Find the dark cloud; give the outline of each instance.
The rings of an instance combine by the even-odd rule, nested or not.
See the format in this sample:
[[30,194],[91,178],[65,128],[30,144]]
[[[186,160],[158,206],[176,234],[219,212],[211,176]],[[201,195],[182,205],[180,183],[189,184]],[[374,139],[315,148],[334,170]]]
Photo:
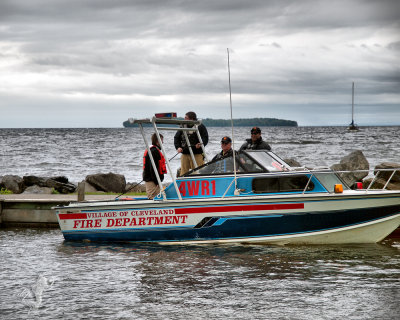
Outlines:
[[0,4],[0,77],[0,111],[6,94],[16,97],[24,96],[28,102],[40,98],[40,103],[35,103],[35,109],[56,97],[66,106],[75,102],[91,108],[106,101],[130,101],[145,104],[148,108],[160,105],[194,104],[213,112],[223,105],[227,89],[227,64],[226,47],[231,48],[232,89],[238,106],[243,107],[242,114],[249,112],[248,103],[263,107],[267,104],[291,106],[298,117],[303,115],[296,106],[309,105],[324,113],[328,108],[318,108],[318,103],[327,105],[327,99],[339,104],[347,104],[351,82],[356,81],[358,98],[362,102],[383,99],[385,103],[399,104],[400,71],[398,66],[400,47],[400,1],[368,1],[361,0],[317,1],[260,0],[256,1],[228,0],[210,1],[152,0],[75,0],[65,1],[43,0],[32,1],[20,0],[2,0]]
[[[74,32],[74,24],[82,34],[92,35],[98,28],[103,30],[102,36],[106,37],[118,34],[122,31],[126,32],[128,36],[143,32],[142,36],[153,33],[166,36],[173,36],[177,33],[181,36],[186,34],[217,33],[229,32],[242,29],[248,26],[263,28],[265,26],[272,27],[273,31],[290,32],[297,30],[312,28],[324,29],[353,27],[366,25],[375,26],[395,24],[399,27],[398,13],[400,9],[400,5],[397,0],[369,1],[337,1],[327,2],[315,0],[295,1],[264,1],[221,0],[187,1],[176,0],[142,1],[132,0],[101,1],[97,0],[87,1],[76,0],[64,1],[42,0],[33,1],[17,0],[3,0],[0,4],[0,20],[6,25],[24,25],[35,28],[52,25],[61,28],[65,26],[64,32],[69,28]],[[97,27],[92,29],[85,28],[85,26]]]

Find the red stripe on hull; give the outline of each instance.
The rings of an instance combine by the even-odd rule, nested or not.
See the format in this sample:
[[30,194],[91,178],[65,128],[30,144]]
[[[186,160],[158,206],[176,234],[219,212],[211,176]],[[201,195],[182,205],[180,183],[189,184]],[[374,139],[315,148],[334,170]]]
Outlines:
[[78,219],[87,219],[87,214],[85,213],[73,213],[69,214],[59,214],[59,219],[61,220]]
[[304,203],[292,203],[290,204],[275,204],[253,205],[227,206],[206,207],[184,208],[176,208],[175,211],[176,214],[185,214],[206,213],[210,213],[210,212],[214,213],[233,212],[242,211],[247,212],[247,211],[270,210],[279,210],[300,209],[304,209]]

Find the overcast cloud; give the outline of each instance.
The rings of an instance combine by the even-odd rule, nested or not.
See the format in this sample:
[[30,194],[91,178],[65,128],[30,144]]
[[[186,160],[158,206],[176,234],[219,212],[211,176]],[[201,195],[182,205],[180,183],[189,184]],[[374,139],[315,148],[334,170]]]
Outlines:
[[298,121],[299,125],[347,125],[351,119],[351,83],[355,81],[356,122],[360,125],[400,125],[400,0],[361,1],[313,1],[261,0],[257,1],[213,0],[192,1],[176,0],[141,1],[129,0],[71,0],[67,1],[47,0],[0,0],[0,127],[119,127],[126,118],[148,117],[157,112],[175,111],[182,117],[186,111],[193,110],[202,118],[226,118],[230,117],[227,60],[227,47],[230,51],[231,79],[234,118],[265,117],[281,118]]

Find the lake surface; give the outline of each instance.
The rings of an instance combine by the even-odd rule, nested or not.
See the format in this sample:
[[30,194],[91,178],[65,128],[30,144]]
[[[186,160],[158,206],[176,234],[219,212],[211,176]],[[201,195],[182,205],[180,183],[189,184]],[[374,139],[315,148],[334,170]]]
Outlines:
[[[72,182],[76,183],[85,179],[86,175],[90,174],[111,172],[123,174],[128,182],[138,182],[142,180],[142,159],[145,146],[138,128],[93,128],[89,129],[0,129],[0,149],[2,153],[0,159],[0,175],[13,174],[21,176],[27,175],[48,176],[64,175]],[[400,163],[400,127],[363,127],[357,132],[348,132],[345,127],[267,127],[262,129],[263,138],[272,146],[272,150],[283,158],[294,158],[302,164],[311,167],[332,166],[354,150],[362,150],[372,168],[383,162],[395,162]],[[209,160],[219,151],[221,138],[225,135],[232,136],[230,128],[213,128],[208,128],[210,139],[206,149]],[[172,159],[171,164],[174,173],[180,165],[180,155],[173,158],[176,154],[173,144],[174,131],[164,131],[164,140],[168,158]],[[240,127],[234,129],[235,149],[238,149],[245,139],[250,137],[250,128]],[[150,137],[153,130],[145,127],[146,134]]]
[[398,319],[400,310],[400,241],[386,239],[382,244],[335,246],[282,246],[234,245],[165,246],[159,245],[99,245],[87,243],[65,243],[60,230],[46,230],[2,229],[0,233],[0,256],[1,262],[0,319],[7,319],[314,319]]
[[[213,245],[192,246],[122,245],[99,245],[87,243],[65,243],[60,230],[20,229],[0,229],[0,319],[275,319],[400,319],[400,240],[389,239],[380,244],[339,246],[295,246]],[[138,129],[0,129],[0,176],[7,174],[48,176],[65,175],[73,182],[82,181],[87,174],[112,172],[123,174],[129,182],[140,182],[144,146]],[[332,165],[354,150],[362,150],[372,168],[380,163],[389,161],[400,163],[399,127],[366,127],[357,132],[348,132],[342,127],[262,128],[264,138],[281,158],[294,158],[304,165],[315,167]],[[219,151],[221,136],[231,135],[230,128],[209,128],[210,141],[206,149],[210,158]],[[250,128],[235,128],[236,150],[249,135]],[[164,140],[169,159],[176,154],[173,144],[173,132],[166,132]],[[179,166],[179,155],[171,162],[174,172]],[[145,129],[148,136],[153,132],[149,129]]]

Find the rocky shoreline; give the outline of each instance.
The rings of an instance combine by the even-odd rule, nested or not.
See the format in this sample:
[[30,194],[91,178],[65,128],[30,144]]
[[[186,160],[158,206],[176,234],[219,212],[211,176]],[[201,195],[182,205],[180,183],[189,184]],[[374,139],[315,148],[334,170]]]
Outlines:
[[[0,187],[2,190],[6,190],[14,194],[69,194],[77,192],[78,187],[79,186],[69,181],[68,177],[62,176],[48,177],[26,176],[21,177],[16,175],[7,175],[0,177]],[[127,183],[125,178],[122,174],[111,173],[100,173],[86,176],[86,178],[81,182],[84,183],[84,189],[86,193],[111,193],[138,192],[138,193],[145,192],[144,184],[132,183]]]
[[[386,162],[377,165],[374,169],[375,178],[368,175],[370,166],[362,151],[356,150],[341,159],[340,163],[332,165],[330,168],[337,171],[357,171],[353,173],[341,173],[342,178],[349,186],[353,186],[357,182],[362,182],[363,188],[367,188],[373,179],[375,179],[371,189],[380,189],[384,187],[388,179],[391,177],[391,182],[385,187],[389,190],[400,190],[400,171],[397,171],[392,177],[393,169],[400,168],[400,163]],[[15,194],[69,194],[77,192],[78,186],[70,182],[67,177],[63,176],[48,177],[26,176],[21,177],[16,175],[5,175],[0,177],[0,189],[9,191]],[[122,174],[111,173],[101,173],[89,175],[83,180],[85,192],[123,193],[128,191],[133,192],[145,192],[144,184],[139,183],[127,183],[125,178]],[[301,167],[301,164],[294,159],[284,159],[288,164],[294,167]]]

